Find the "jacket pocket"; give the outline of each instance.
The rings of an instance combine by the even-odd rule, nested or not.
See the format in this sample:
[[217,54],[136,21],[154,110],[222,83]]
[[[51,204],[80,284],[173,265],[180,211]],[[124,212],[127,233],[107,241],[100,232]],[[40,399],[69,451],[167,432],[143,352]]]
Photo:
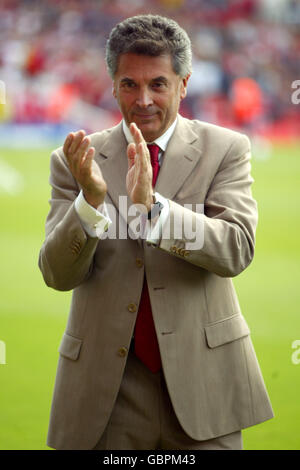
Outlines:
[[72,336],[66,333],[64,333],[59,349],[59,354],[74,361],[78,359],[82,343],[83,340]]
[[250,330],[244,318],[241,314],[237,314],[230,317],[220,321],[208,325],[204,327],[208,346],[212,348],[231,342],[249,335],[250,334]]

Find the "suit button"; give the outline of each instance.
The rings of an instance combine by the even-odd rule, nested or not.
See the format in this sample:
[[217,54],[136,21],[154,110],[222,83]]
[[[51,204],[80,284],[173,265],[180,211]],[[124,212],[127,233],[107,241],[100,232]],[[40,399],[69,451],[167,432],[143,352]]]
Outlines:
[[81,250],[82,246],[80,240],[76,239],[74,239],[71,245],[71,251],[75,254],[79,254]]
[[137,258],[136,261],[136,266],[140,268],[143,267],[143,260],[141,258]]
[[120,349],[119,347],[118,354],[121,357],[125,357],[127,355],[128,351],[129,350],[125,347],[121,347]]
[[135,303],[130,303],[127,308],[128,308],[129,312],[134,313],[137,311],[137,307]]

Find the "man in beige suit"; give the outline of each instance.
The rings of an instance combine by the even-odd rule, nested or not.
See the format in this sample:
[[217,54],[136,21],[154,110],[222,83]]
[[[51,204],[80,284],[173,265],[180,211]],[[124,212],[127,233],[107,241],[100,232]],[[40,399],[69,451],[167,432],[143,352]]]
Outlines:
[[251,194],[250,143],[246,136],[230,130],[195,120],[191,121],[178,115],[180,101],[185,97],[191,69],[191,45],[187,34],[173,20],[151,15],[145,15],[127,19],[112,30],[107,46],[107,66],[113,81],[113,92],[124,118],[116,127],[87,136],[81,131],[69,134],[63,146],[52,153],[51,160],[51,208],[46,223],[46,237],[40,252],[39,265],[47,285],[58,290],[73,290],[69,319],[62,339],[48,434],[48,446],[61,449],[242,449],[241,430],[271,418],[273,414],[249,334],[249,329],[241,311],[231,279],[245,269],[253,259],[257,209]]

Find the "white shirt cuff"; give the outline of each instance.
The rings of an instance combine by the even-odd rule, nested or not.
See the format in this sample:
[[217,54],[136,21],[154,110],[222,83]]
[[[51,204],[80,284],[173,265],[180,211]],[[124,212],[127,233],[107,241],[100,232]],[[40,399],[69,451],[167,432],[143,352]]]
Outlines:
[[107,208],[105,202],[96,209],[89,204],[85,199],[82,190],[78,196],[75,201],[75,209],[81,221],[82,225],[84,229],[88,235],[94,238],[100,238],[103,233],[107,231],[109,226],[112,222],[108,214]]

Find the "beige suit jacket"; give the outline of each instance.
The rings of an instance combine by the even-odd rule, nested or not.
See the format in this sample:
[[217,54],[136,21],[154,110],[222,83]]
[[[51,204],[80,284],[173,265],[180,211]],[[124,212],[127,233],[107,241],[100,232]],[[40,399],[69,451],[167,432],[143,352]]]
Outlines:
[[[170,221],[184,213],[186,220],[204,223],[204,243],[201,249],[188,250],[184,230],[180,238],[171,227],[170,234],[155,248],[143,240],[125,236],[130,218],[125,222],[130,205],[120,204],[119,195],[127,196],[125,182],[127,170],[126,141],[120,124],[111,129],[91,135],[92,144],[96,150],[96,158],[108,186],[106,202],[119,210],[112,223],[123,238],[101,240],[89,237],[85,232],[73,206],[80,188],[72,176],[61,147],[51,155],[51,207],[46,223],[46,237],[40,252],[39,265],[47,285],[58,290],[74,290],[66,329],[61,342],[48,437],[48,446],[59,449],[91,449],[96,445],[108,421],[118,393],[135,324],[145,270],[166,383],[175,412],[185,432],[194,439],[206,440],[245,428],[273,417],[273,413],[249,334],[249,329],[241,311],[231,278],[237,275],[247,267],[253,258],[257,215],[256,203],[251,195],[250,146],[248,137],[233,131],[199,121],[191,121],[179,116],[177,126],[165,152],[155,190],[170,201]],[[189,204],[204,204],[204,213],[197,213],[182,206]]]

